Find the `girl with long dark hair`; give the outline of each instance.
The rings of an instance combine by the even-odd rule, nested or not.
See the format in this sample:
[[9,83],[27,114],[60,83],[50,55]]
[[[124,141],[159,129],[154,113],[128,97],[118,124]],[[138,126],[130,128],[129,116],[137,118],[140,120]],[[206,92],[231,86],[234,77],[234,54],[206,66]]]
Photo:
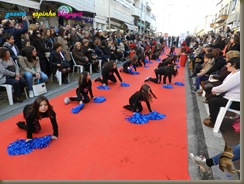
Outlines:
[[122,81],[122,79],[118,71],[116,62],[114,61],[111,61],[107,62],[104,66],[104,67],[102,71],[102,80],[101,77],[96,78],[95,81],[95,82],[99,81],[100,82],[105,86],[106,85],[108,85],[108,80],[110,80],[115,83],[117,82],[117,80],[114,75],[114,73],[116,74],[120,81],[121,83]]
[[17,125],[18,127],[22,129],[27,130],[27,141],[33,138],[32,134],[34,133],[38,133],[41,129],[41,124],[40,126],[39,120],[43,119],[44,118],[50,118],[50,120],[52,124],[53,130],[53,134],[52,139],[57,139],[58,135],[58,127],[56,119],[56,114],[54,110],[53,111],[53,106],[51,105],[46,97],[42,95],[36,97],[35,101],[31,104],[26,105],[24,108],[23,113],[26,123],[22,121],[18,122]]
[[170,64],[172,65],[168,66],[159,67],[154,70],[155,72],[155,74],[156,78],[153,78],[150,76],[145,79],[144,82],[149,81],[151,81],[155,83],[161,83],[162,75],[164,76],[163,79],[163,83],[165,86],[167,77],[170,84],[172,81],[172,76],[176,77],[178,74],[178,69],[177,64]]
[[145,84],[143,84],[140,89],[140,90],[134,93],[129,99],[129,105],[122,106],[125,108],[133,112],[141,112],[143,109],[141,102],[143,101],[146,102],[147,107],[150,112],[152,112],[150,103],[152,102],[152,98],[158,99],[152,91],[149,85]]
[[87,103],[91,100],[90,99],[88,95],[88,91],[92,99],[94,97],[93,94],[92,89],[91,74],[89,72],[85,71],[80,74],[80,75],[78,83],[78,88],[76,90],[76,97],[67,97],[64,99],[64,103],[67,104],[71,102],[69,101],[77,101],[81,104],[83,103]]

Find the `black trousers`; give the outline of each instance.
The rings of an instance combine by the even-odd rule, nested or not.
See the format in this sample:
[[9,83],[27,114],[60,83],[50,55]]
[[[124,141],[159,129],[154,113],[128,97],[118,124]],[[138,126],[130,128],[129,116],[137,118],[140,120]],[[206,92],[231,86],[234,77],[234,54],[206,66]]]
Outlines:
[[[211,94],[211,95],[208,96],[208,102],[210,115],[211,119],[210,119],[212,123],[215,123],[216,120],[219,112],[220,111],[220,107],[224,107],[227,104],[228,100],[228,99],[221,97],[216,96]],[[231,108],[236,110],[240,110],[240,103],[238,102],[233,102],[231,106]]]
[[78,89],[76,89],[76,93],[77,97],[70,97],[70,100],[73,101],[78,101],[78,102],[82,101],[83,103],[87,103],[91,100],[90,99],[88,95],[89,94],[85,94],[87,93],[80,94]]
[[19,79],[21,80],[17,80],[14,78],[7,78],[5,84],[9,84],[13,86],[14,90],[14,96],[19,97],[20,97],[23,92],[23,90],[26,85],[26,81],[22,78]]

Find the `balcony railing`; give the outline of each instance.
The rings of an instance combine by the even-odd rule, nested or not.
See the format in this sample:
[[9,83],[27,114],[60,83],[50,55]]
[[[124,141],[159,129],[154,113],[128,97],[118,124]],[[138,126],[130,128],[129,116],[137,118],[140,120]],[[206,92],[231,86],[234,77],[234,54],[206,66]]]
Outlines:
[[213,28],[215,24],[216,23],[210,23],[210,28]]
[[221,23],[225,21],[226,19],[227,21],[228,15],[222,15],[220,16],[216,19],[216,23]]

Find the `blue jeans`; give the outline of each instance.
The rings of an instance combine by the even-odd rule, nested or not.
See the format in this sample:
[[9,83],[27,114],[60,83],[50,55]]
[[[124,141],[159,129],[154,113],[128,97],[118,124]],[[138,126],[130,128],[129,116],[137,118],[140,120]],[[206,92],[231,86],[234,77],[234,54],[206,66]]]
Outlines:
[[[32,73],[28,72],[24,72],[24,76],[26,80],[28,88],[29,91],[33,91],[33,86],[32,88],[33,84],[33,77],[34,77]],[[48,77],[45,73],[41,72],[40,74],[41,76],[40,83],[45,83],[47,81]]]
[[202,75],[204,76],[200,76],[196,77],[196,84],[195,82],[196,87],[195,90],[199,90],[200,89],[200,85],[201,81],[205,81],[208,80],[209,76]]
[[[240,159],[240,144],[239,144],[235,146],[233,148],[232,146],[234,157],[232,158],[232,162],[233,161]],[[212,157],[214,164],[214,165],[218,165],[219,163],[219,159],[222,154],[223,153],[221,153],[217,155],[213,157]]]

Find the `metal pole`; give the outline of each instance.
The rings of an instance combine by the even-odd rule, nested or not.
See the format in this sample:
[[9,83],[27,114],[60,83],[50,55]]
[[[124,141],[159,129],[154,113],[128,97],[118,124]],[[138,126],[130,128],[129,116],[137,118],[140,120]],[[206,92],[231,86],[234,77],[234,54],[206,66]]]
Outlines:
[[109,20],[108,24],[109,22],[109,31],[110,29],[110,0],[108,0],[108,10]]
[[141,2],[141,12],[140,25],[140,34],[142,34],[142,18],[143,4],[143,0]]

